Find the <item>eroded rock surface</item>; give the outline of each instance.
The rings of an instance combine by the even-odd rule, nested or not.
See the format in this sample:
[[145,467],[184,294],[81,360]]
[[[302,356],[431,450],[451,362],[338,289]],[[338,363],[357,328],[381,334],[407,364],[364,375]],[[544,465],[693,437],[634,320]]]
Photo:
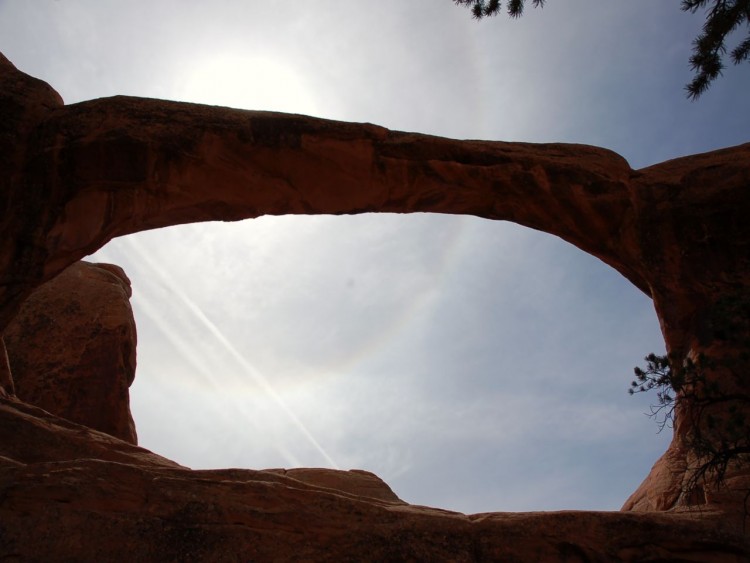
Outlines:
[[35,290],[23,303],[16,318],[5,330],[4,337],[16,394],[20,399],[59,416],[135,444],[137,440],[135,427],[129,408],[129,388],[135,376],[136,362],[136,328],[129,300],[131,294],[130,281],[120,267],[111,265],[77,262]]
[[[750,328],[729,332],[717,320],[728,303],[745,302],[750,280],[750,144],[679,159],[636,171],[610,150],[577,145],[458,141],[312,118],[124,97],[109,98],[65,106],[51,87],[22,73],[0,55],[0,184],[3,209],[0,261],[0,328],[4,330],[32,291],[115,236],[168,225],[209,220],[231,220],[286,213],[436,212],[466,214],[514,222],[559,236],[612,266],[653,299],[667,345],[677,362],[706,353],[722,367],[710,375],[738,395],[748,396],[750,359],[741,353]],[[12,374],[0,364],[0,542],[9,557],[41,561],[52,552],[60,559],[113,559],[125,552],[131,560],[299,560],[741,561],[750,559],[744,507],[747,471],[732,469],[727,475],[728,491],[703,490],[701,499],[686,499],[679,493],[691,460],[684,448],[685,427],[678,424],[673,445],[621,513],[574,512],[469,516],[402,504],[347,476],[229,470],[212,472],[191,471],[124,442],[64,420],[14,399]],[[677,415],[691,414],[687,403]]]

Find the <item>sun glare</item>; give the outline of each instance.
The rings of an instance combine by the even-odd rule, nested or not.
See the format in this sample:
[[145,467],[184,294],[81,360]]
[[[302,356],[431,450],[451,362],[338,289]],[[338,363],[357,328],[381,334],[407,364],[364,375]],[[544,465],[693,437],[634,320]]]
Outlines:
[[198,61],[191,65],[185,74],[186,78],[180,89],[180,98],[186,101],[244,109],[287,112],[314,115],[317,111],[314,95],[299,71],[281,60],[263,56],[247,57],[236,55],[216,55]]

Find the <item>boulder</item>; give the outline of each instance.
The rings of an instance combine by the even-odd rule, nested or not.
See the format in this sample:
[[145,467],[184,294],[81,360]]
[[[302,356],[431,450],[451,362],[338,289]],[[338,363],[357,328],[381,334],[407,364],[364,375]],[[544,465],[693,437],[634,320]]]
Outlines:
[[56,415],[136,444],[137,436],[129,405],[129,388],[135,376],[136,362],[136,327],[129,299],[131,295],[130,281],[120,267],[111,265],[77,262],[35,290],[23,303],[16,318],[5,330],[4,337],[17,398]]

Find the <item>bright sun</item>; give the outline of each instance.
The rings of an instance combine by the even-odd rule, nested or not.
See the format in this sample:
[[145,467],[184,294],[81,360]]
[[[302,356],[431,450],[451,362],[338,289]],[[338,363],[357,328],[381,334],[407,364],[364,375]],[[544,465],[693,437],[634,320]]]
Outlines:
[[300,72],[282,61],[266,57],[250,57],[228,54],[203,58],[190,65],[180,89],[180,98],[186,101],[245,109],[275,111],[313,115],[318,113],[313,94]]

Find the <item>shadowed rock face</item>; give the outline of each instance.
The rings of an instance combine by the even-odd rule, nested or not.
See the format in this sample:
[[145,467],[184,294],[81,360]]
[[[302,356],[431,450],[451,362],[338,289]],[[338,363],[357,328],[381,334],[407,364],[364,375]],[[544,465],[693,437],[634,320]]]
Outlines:
[[[236,220],[264,215],[381,212],[430,212],[464,214],[514,222],[557,235],[612,266],[653,299],[668,348],[678,360],[704,353],[728,367],[712,374],[735,392],[748,394],[748,360],[737,347],[750,335],[728,336],[717,323],[717,311],[747,295],[750,267],[750,144],[680,159],[636,171],[610,150],[578,145],[459,141],[391,131],[372,125],[342,123],[300,116],[245,111],[120,96],[65,106],[51,87],[20,72],[0,54],[0,197],[4,209],[0,253],[0,328],[6,329],[31,291],[114,237],[151,228],[207,220]],[[699,511],[687,509],[680,494],[690,456],[684,444],[686,428],[678,423],[673,444],[625,507],[640,513],[578,513],[463,515],[402,504],[363,476],[243,471],[192,472],[153,454],[17,401],[7,364],[0,374],[0,531],[0,543],[10,555],[34,559],[53,553],[62,558],[108,558],[126,551],[135,560],[331,559],[336,560],[583,560],[602,561],[660,559],[735,561],[750,558],[750,546],[742,527],[742,503],[748,475],[739,471],[728,472],[729,490],[704,492]]]
[[6,329],[3,337],[6,345],[17,397],[61,417],[106,433],[131,443],[137,444],[135,427],[129,408],[129,388],[135,376],[136,358],[136,329],[129,298],[131,294],[130,282],[120,267],[111,265],[77,262],[34,291],[21,306],[19,313]]

